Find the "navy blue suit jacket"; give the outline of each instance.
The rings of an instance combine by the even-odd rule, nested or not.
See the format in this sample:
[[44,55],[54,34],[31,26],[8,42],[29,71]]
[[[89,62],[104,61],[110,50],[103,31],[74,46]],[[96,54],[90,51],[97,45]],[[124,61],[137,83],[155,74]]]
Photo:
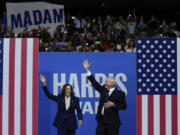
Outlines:
[[[113,102],[116,105],[113,107],[109,107],[111,108],[104,109],[104,121],[106,124],[117,125],[121,125],[120,117],[119,116],[119,112],[117,111],[121,110],[125,110],[127,106],[126,104],[125,93],[122,91],[115,89],[109,97],[108,100]],[[96,118],[98,121],[101,118],[102,114],[102,109],[104,105],[104,104],[106,101],[106,94],[108,90],[103,86],[100,85],[95,79],[93,75],[90,75],[88,78],[94,87],[100,94],[100,99],[98,108]]]
[[77,111],[78,119],[81,120],[82,120],[82,112],[80,108],[79,102],[79,98],[74,96],[72,97],[71,97],[70,101],[70,105],[68,109],[69,110],[66,110],[65,105],[65,98],[60,95],[56,96],[51,94],[48,90],[47,86],[43,86],[44,91],[47,97],[55,101],[58,105],[58,111],[55,118],[53,125],[58,128],[59,127],[63,124],[66,124],[66,128],[69,129],[76,129],[77,127],[77,122],[75,113],[75,109]]

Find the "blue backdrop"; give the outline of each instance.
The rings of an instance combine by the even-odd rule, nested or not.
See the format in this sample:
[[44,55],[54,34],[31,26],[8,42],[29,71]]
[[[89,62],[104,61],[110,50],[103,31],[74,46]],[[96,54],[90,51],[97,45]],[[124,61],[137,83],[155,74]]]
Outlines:
[[[45,75],[47,79],[47,84],[50,92],[55,94],[60,93],[61,87],[64,83],[72,83],[76,96],[80,97],[81,104],[81,108],[83,113],[83,119],[84,119],[82,127],[78,128],[77,135],[95,135],[96,123],[95,117],[99,100],[99,96],[87,79],[85,71],[83,67],[82,63],[84,59],[88,59],[91,64],[90,68],[92,73],[99,82],[103,83],[107,76],[112,75],[116,78],[117,83],[117,87],[127,93],[126,97],[127,103],[127,109],[123,111],[119,111],[121,122],[122,120],[122,125],[120,128],[120,135],[132,135],[136,134],[136,53],[39,53],[39,74],[41,73]],[[57,111],[57,107],[56,103],[48,99],[45,95],[42,89],[42,84],[39,79],[39,117],[38,115],[39,121],[38,125],[39,127],[39,135],[56,135],[57,133],[56,128],[52,126],[53,121]]]

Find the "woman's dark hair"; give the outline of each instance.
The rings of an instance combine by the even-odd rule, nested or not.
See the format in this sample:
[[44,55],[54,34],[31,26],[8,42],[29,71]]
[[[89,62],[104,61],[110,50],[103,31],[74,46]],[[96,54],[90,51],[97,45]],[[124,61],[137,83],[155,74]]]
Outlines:
[[71,97],[75,96],[74,95],[74,92],[71,84],[64,84],[62,88],[60,96],[61,95],[63,97],[65,96],[65,92],[68,85],[69,86],[71,87]]

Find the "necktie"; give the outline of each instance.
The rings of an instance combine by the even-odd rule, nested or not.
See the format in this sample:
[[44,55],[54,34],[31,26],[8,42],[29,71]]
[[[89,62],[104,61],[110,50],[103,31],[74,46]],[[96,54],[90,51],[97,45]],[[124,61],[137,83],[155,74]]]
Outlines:
[[[107,90],[106,93],[105,102],[107,102],[109,98],[109,92],[111,91]],[[102,108],[102,112],[101,112],[103,116],[104,114],[104,105]]]
[[105,103],[109,98],[109,92],[111,91],[107,90],[106,95]]

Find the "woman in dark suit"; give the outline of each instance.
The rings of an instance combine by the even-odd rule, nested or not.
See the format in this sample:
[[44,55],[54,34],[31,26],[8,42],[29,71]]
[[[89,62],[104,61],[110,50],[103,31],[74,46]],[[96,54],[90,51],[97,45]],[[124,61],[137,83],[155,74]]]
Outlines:
[[55,118],[53,125],[57,128],[58,132],[58,135],[75,135],[75,131],[77,128],[77,122],[75,114],[75,109],[77,112],[77,113],[79,121],[79,126],[81,126],[83,122],[82,121],[82,112],[80,108],[79,102],[79,98],[74,96],[73,90],[71,85],[69,84],[65,84],[62,89],[61,94],[57,96],[54,95],[49,92],[47,87],[46,80],[45,76],[41,75],[40,74],[40,79],[43,84],[43,86],[42,86],[45,93],[48,98],[53,100],[57,103],[58,107],[58,111]]

